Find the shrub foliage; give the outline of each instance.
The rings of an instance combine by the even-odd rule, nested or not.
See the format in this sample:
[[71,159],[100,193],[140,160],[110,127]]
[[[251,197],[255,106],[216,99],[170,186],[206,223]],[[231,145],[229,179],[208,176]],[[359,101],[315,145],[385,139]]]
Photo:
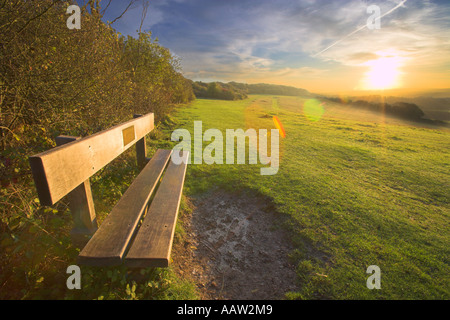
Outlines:
[[[0,196],[0,283],[1,289],[0,298],[33,298],[45,282],[57,281],[56,269],[67,264],[77,249],[71,246],[69,234],[70,220],[64,203],[52,208],[42,208],[36,195],[28,162],[28,156],[55,147],[54,138],[61,134],[79,136],[86,136],[130,119],[134,113],[144,113],[154,112],[156,122],[163,120],[174,104],[187,102],[194,99],[191,83],[182,76],[179,61],[147,33],[139,33],[137,38],[123,36],[102,20],[100,1],[88,1],[81,9],[81,29],[69,29],[66,22],[69,17],[65,10],[73,1],[51,0],[29,1],[1,0],[0,5],[0,176],[1,183]],[[58,297],[58,290],[45,293]]]

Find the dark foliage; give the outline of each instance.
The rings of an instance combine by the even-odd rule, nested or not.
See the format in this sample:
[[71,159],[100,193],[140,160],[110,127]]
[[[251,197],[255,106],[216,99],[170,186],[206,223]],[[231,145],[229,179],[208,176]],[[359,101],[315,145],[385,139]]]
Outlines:
[[48,278],[46,274],[54,275],[55,261],[63,262],[74,252],[69,239],[70,220],[66,221],[66,208],[63,204],[53,208],[44,208],[39,205],[27,157],[55,146],[54,138],[59,135],[87,136],[132,118],[133,114],[154,112],[157,123],[165,118],[174,104],[185,103],[195,98],[189,81],[182,76],[178,61],[169,51],[151,38],[150,33],[140,33],[137,38],[122,36],[101,19],[100,1],[87,0],[81,10],[81,29],[68,29],[66,8],[74,1],[52,0],[27,1],[5,0],[0,2],[0,235],[0,284],[2,288],[0,298],[26,298]]
[[[420,120],[424,117],[424,113],[416,104],[403,102],[396,102],[392,104],[384,103],[371,102],[364,100],[358,100],[354,101],[350,100],[344,103],[361,109],[365,109],[377,112],[381,112],[398,117],[411,120]],[[328,97],[322,97],[328,100],[338,103],[343,103],[340,98]]]

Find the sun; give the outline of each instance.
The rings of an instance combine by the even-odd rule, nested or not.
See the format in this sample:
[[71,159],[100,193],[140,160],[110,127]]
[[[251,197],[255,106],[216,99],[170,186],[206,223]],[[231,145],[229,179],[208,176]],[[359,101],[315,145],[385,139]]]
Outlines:
[[401,66],[401,58],[394,56],[384,56],[386,57],[381,57],[375,60],[372,60],[362,64],[369,67],[369,71],[365,73],[364,77],[362,81],[362,88],[366,90],[381,90],[397,88],[401,86],[401,72],[399,69]]

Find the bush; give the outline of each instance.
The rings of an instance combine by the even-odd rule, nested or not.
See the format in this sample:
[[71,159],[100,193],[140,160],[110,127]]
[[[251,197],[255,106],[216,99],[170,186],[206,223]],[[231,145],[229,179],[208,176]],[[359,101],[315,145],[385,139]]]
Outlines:
[[[68,16],[65,11],[72,1],[55,0],[26,1],[6,0],[0,2],[0,203],[0,247],[0,274],[1,298],[28,298],[45,283],[49,287],[58,278],[57,271],[76,255],[76,249],[71,246],[70,235],[71,218],[64,201],[52,208],[41,208],[36,194],[28,161],[29,156],[54,147],[54,138],[59,135],[87,136],[132,118],[132,114],[154,112],[156,121],[163,119],[173,104],[188,102],[194,98],[191,83],[182,76],[178,61],[168,50],[152,40],[150,33],[140,33],[137,39],[123,36],[101,20],[99,1],[88,1],[82,8],[82,25],[80,30],[68,30],[66,23]],[[56,290],[45,294],[59,297]]]

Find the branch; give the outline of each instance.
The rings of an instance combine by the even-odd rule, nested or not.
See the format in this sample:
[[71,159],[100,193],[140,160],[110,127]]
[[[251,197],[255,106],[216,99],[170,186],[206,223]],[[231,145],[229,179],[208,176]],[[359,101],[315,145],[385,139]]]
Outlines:
[[57,2],[62,1],[60,0],[54,0],[50,6],[45,9],[44,10],[44,11],[27,21],[25,25],[17,32],[17,34],[21,33],[32,21],[37,19],[43,15],[51,9]]
[[128,10],[131,6],[133,4],[137,1],[135,0],[131,0],[126,8],[122,13],[121,15],[116,18],[111,22],[108,24],[111,25],[115,23],[115,22],[121,18],[122,18],[122,17]]
[[143,4],[143,9],[142,13],[140,26],[139,31],[140,34],[142,29],[142,28],[145,18],[146,18],[149,4],[149,1],[144,1]]
[[110,5],[112,1],[113,0],[109,0],[108,4],[107,5],[103,11],[102,11],[101,15],[103,16]]

